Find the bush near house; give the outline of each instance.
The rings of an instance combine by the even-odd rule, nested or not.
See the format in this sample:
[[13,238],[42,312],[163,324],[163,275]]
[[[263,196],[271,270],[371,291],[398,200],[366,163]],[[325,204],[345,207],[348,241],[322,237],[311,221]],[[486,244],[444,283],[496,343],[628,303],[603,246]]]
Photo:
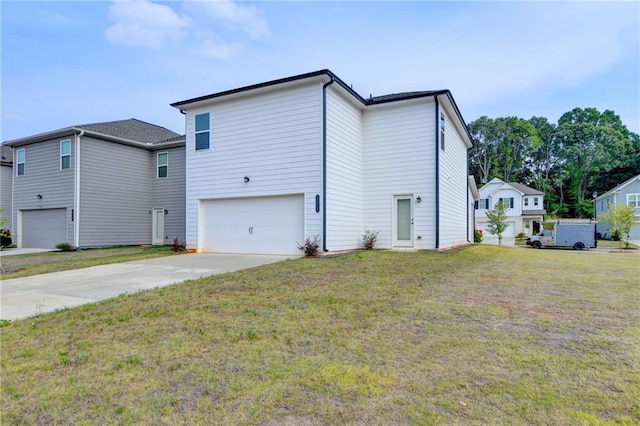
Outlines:
[[5,247],[12,245],[12,239],[10,230],[6,229],[0,229],[0,246]]

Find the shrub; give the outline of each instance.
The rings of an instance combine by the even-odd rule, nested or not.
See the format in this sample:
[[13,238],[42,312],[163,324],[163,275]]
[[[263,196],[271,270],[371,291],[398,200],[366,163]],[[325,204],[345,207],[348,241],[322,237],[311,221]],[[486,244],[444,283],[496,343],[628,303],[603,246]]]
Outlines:
[[171,247],[172,251],[176,252],[181,252],[186,251],[186,243],[184,242],[180,242],[177,237],[174,239]]
[[12,245],[12,240],[10,230],[6,229],[0,229],[0,246],[4,247]]
[[614,241],[620,241],[622,236],[620,229],[614,229],[612,233],[611,234],[611,239]]
[[483,231],[478,229],[476,229],[474,233],[474,242],[477,243],[481,243],[483,239]]
[[75,251],[76,249],[74,246],[67,242],[63,242],[56,244],[56,248],[64,252],[68,252]]
[[521,232],[516,235],[517,240],[518,239],[524,239],[526,238],[526,234],[523,232]]
[[306,237],[306,238],[303,244],[297,243],[297,248],[302,251],[305,257],[314,257],[318,255],[319,247],[319,236],[313,237]]
[[377,237],[379,233],[379,231],[373,231],[365,230],[365,232],[362,238],[362,248],[366,250],[373,250],[374,247],[377,240]]

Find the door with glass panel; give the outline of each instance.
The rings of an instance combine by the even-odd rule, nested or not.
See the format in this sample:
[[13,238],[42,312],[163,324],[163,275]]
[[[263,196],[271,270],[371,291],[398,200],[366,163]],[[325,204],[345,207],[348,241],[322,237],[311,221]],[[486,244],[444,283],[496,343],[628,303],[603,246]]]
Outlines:
[[394,196],[393,239],[393,245],[397,247],[413,247],[413,199],[412,195],[404,195],[402,196]]

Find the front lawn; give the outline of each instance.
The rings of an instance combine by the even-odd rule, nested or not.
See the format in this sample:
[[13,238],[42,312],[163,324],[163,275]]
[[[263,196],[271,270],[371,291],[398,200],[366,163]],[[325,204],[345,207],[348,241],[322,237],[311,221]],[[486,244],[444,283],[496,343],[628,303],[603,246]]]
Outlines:
[[364,252],[329,258],[291,260],[239,272],[214,276],[11,323],[2,328],[2,424],[254,424],[258,425],[365,424],[636,424],[640,422],[640,290],[637,255],[549,250],[528,250],[482,245],[456,252],[434,253]]
[[2,279],[8,279],[61,271],[70,270],[113,263],[118,263],[166,256],[174,254],[169,246],[124,246],[104,248],[87,249],[69,252],[55,251],[20,255],[2,256],[0,260],[2,268],[0,275]]

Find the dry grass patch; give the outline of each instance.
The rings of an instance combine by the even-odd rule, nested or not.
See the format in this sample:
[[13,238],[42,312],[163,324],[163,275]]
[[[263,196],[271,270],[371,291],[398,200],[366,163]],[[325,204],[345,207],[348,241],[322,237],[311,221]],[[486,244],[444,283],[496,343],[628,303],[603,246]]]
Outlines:
[[396,424],[637,424],[640,420],[640,319],[637,256],[479,246],[454,253],[367,252],[332,258],[294,260],[184,283],[12,323],[2,329],[2,424],[10,424]]

